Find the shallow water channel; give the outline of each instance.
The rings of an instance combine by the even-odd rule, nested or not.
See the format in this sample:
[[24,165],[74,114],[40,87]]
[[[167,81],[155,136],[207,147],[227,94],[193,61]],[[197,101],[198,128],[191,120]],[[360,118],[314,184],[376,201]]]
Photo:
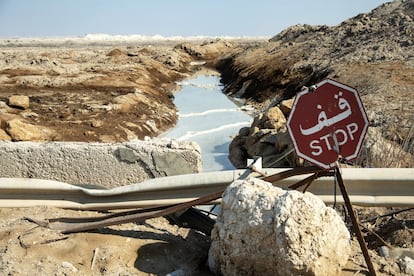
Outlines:
[[218,76],[201,75],[195,78],[185,80],[181,83],[182,89],[174,94],[175,97],[174,102],[178,109],[179,113],[179,119],[175,127],[163,135],[165,137],[198,142],[201,149],[203,165],[203,172],[234,169],[228,158],[228,148],[232,139],[238,132],[241,127],[248,126],[252,123],[252,117],[242,110],[222,92],[222,88]]

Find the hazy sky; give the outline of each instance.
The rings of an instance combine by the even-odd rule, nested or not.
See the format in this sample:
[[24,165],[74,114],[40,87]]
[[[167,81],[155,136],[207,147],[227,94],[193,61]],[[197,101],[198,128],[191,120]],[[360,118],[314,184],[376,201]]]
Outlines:
[[0,0],[0,37],[7,38],[15,37],[78,36],[95,33],[119,34],[123,35],[132,34],[173,36],[177,35],[184,36],[204,35],[211,36],[272,36],[289,26],[296,24],[320,24],[335,25],[350,17],[367,12],[387,1],[380,0],[231,0],[61,0]]

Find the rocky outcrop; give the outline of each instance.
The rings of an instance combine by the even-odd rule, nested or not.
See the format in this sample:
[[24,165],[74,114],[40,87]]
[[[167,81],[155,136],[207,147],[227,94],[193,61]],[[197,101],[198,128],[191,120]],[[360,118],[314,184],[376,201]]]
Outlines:
[[[411,1],[396,0],[380,6],[371,12],[358,15],[332,27],[324,26],[296,25],[283,31],[265,43],[247,45],[244,49],[222,58],[218,66],[222,74],[226,92],[231,95],[243,98],[250,104],[262,111],[278,105],[283,112],[282,101],[292,99],[303,86],[310,86],[327,77],[340,81],[358,89],[372,126],[379,129],[382,137],[411,155],[411,161],[404,166],[414,166],[414,138],[414,113],[414,98],[410,92],[414,90],[414,64],[412,58],[414,54],[414,40],[410,30],[414,29],[414,6]],[[249,148],[251,144],[243,143],[241,138],[233,143],[247,145],[245,152],[255,153],[256,149]],[[260,133],[253,124],[248,133]],[[264,145],[262,138],[261,142],[251,146],[258,149]],[[275,156],[282,155],[284,150],[275,152]],[[268,132],[268,128],[264,127],[262,132]],[[396,163],[389,166],[400,166]],[[237,151],[240,156],[244,154]]]
[[212,242],[209,253],[209,265],[211,270],[226,275],[338,275],[348,259],[351,252],[350,241],[350,235],[344,223],[339,216],[333,209],[326,207],[320,199],[309,193],[304,194],[296,191],[286,191],[273,186],[269,183],[256,179],[234,181],[226,190],[223,196],[220,212],[212,233]]
[[238,168],[245,168],[247,164],[247,159],[257,156],[262,157],[263,167],[296,167],[300,162],[291,151],[292,147],[288,132],[286,126],[286,118],[285,116],[279,107],[272,107],[267,111],[258,115],[254,120],[250,128],[246,127],[240,130],[238,134],[232,141],[229,148],[229,154],[231,162]]

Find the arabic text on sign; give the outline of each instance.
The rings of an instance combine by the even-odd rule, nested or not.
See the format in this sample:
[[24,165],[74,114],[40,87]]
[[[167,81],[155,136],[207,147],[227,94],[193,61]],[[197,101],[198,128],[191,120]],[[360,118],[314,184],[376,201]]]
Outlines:
[[[317,124],[307,129],[303,129],[301,124],[300,126],[300,130],[303,135],[310,135],[316,133],[320,131],[325,127],[327,127],[335,124],[345,119],[351,115],[352,113],[350,105],[347,100],[342,97],[342,92],[339,92],[339,94],[335,94],[334,98],[338,99],[338,106],[340,110],[345,110],[335,116],[328,119],[325,111],[321,111],[318,116],[318,120]],[[322,109],[321,105],[318,104],[317,108]]]

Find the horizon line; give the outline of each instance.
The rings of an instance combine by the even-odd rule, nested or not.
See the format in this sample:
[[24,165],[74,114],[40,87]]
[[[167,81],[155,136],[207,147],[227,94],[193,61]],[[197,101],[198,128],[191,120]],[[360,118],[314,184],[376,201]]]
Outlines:
[[94,33],[93,33],[88,34],[80,35],[67,35],[33,36],[24,36],[4,37],[0,37],[0,40],[57,40],[66,39],[83,41],[91,41],[95,40],[108,41],[117,41],[121,40],[125,41],[131,41],[138,40],[136,41],[151,40],[191,40],[214,39],[269,39],[274,36],[255,36],[217,35],[193,35],[185,36],[177,35],[165,36],[158,34],[152,35],[130,34],[125,35],[123,34]]

